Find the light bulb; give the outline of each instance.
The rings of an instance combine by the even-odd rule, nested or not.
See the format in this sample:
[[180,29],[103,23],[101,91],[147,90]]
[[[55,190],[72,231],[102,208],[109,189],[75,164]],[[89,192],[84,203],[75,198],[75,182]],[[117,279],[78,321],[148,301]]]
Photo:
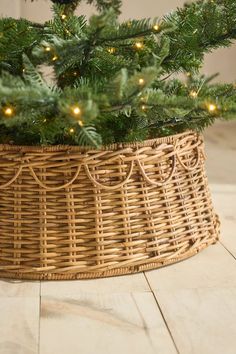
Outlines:
[[139,85],[144,85],[145,81],[143,78],[140,78],[138,82],[139,82]]
[[135,46],[137,49],[142,49],[143,47],[144,46],[142,42],[137,42],[136,41]]
[[13,115],[14,111],[12,107],[5,107],[3,110],[4,115],[8,117],[11,117]]
[[215,104],[211,103],[209,103],[207,107],[209,112],[213,112],[216,111],[217,107]]
[[75,116],[76,116],[80,115],[81,111],[80,107],[78,106],[76,106],[72,108],[72,111]]
[[193,98],[195,98],[199,95],[198,94],[196,91],[192,90],[191,92],[190,90],[189,96]]
[[116,50],[116,48],[112,47],[110,48],[107,49],[107,50],[110,54],[114,54]]
[[157,24],[156,23],[153,27],[154,30],[157,31],[160,29],[160,26]]

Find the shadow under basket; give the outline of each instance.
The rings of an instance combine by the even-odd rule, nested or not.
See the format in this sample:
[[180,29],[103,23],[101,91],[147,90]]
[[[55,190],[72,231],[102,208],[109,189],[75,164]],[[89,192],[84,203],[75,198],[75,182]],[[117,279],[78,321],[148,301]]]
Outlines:
[[98,150],[94,150],[72,146],[61,146],[41,147],[0,145],[0,277],[10,278],[56,280],[93,278],[127,274],[161,267],[188,258],[216,241],[219,233],[219,220],[213,209],[204,166],[205,156],[202,136],[191,131],[182,134],[136,143],[105,146]]

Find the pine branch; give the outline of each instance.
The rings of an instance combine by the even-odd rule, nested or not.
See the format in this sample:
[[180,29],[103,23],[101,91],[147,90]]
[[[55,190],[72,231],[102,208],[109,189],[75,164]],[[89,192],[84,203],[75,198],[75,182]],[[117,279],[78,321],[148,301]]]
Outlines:
[[97,132],[95,128],[90,126],[91,127],[81,127],[78,135],[77,140],[78,145],[83,146],[92,146],[98,148],[101,144],[101,137]]
[[233,0],[221,0],[215,1],[207,0],[202,0],[185,5],[183,9],[177,9],[177,11],[172,13],[164,18],[163,22],[175,26],[175,31],[167,35],[170,40],[170,55],[165,59],[164,64],[165,70],[168,72],[175,70],[183,70],[190,71],[198,69],[202,63],[204,54],[216,48],[230,45],[232,40],[236,38],[236,19],[235,15],[236,9],[236,2]]
[[[196,77],[192,74],[198,71],[203,62],[204,54],[222,46],[229,46],[236,37],[236,2],[232,0],[202,0],[188,4],[160,20],[133,20],[119,24],[117,17],[120,12],[121,0],[86,0],[87,3],[94,4],[100,12],[87,22],[84,16],[75,16],[73,12],[81,0],[54,0],[54,19],[41,25],[24,20],[0,19],[0,142],[7,142],[33,144],[62,144],[98,146],[102,143],[126,141],[139,141],[147,138],[173,134],[188,129],[201,130],[219,118],[230,119],[236,115],[236,89],[234,85],[226,84],[211,84],[212,77],[208,78],[201,76]],[[55,84],[52,88],[46,83],[40,72],[41,65],[51,65],[54,71]],[[190,71],[191,74],[185,82],[172,78],[178,71]]]

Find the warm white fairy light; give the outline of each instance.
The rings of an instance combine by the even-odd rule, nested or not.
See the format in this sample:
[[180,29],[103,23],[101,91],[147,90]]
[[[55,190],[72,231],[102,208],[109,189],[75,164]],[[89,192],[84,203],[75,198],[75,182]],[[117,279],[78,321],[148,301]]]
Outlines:
[[189,94],[190,97],[195,98],[198,96],[198,92],[193,90],[191,90]]
[[160,29],[160,26],[157,24],[156,23],[153,27],[154,30],[157,31]]
[[71,106],[71,111],[73,116],[78,119],[77,120],[78,125],[82,127],[84,125],[82,120],[81,119],[81,108],[77,105],[72,107]]
[[14,113],[14,109],[12,107],[8,106],[9,107],[5,107],[3,110],[4,115],[8,117],[11,117]]
[[112,47],[108,48],[107,50],[110,54],[114,54],[116,52],[116,48]]
[[139,49],[143,49],[144,46],[142,42],[136,42],[135,45],[136,48]]
[[141,85],[141,86],[145,84],[145,80],[142,78],[141,77],[138,81],[139,85]]
[[54,55],[52,59],[52,61],[54,61],[58,60],[58,56],[56,55]]
[[79,116],[81,114],[81,110],[79,106],[75,106],[72,108],[72,112],[75,116]]
[[217,107],[215,104],[211,103],[210,103],[207,105],[208,111],[212,113],[216,111]]

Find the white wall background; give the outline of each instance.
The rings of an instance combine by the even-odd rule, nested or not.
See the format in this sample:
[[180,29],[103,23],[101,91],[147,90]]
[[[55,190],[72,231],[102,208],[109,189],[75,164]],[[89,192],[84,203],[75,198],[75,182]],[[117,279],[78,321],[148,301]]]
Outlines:
[[[0,0],[0,15],[2,16],[23,17],[32,20],[41,22],[51,18],[50,8],[52,3],[48,0],[36,0],[32,4],[30,0]],[[184,0],[164,0],[160,1],[154,0],[123,0],[123,13],[120,19],[151,17],[160,16],[169,12],[180,6],[184,3]],[[231,81],[236,81],[236,43],[230,48],[217,49],[214,53],[206,55],[203,71],[206,74],[211,74],[217,72],[221,73],[217,80],[233,82]],[[93,8],[83,4],[78,8],[78,13],[82,13],[89,16],[94,12]]]

